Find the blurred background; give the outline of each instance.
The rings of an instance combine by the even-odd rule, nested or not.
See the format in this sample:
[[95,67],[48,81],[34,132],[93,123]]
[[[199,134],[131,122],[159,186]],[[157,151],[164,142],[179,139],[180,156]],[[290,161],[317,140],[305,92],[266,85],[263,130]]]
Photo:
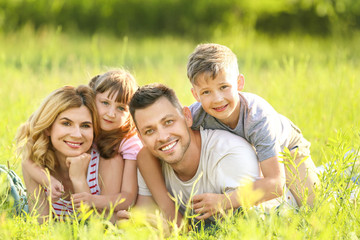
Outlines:
[[5,32],[17,30],[27,24],[37,29],[47,26],[54,26],[66,31],[78,31],[91,34],[101,31],[119,36],[130,35],[174,35],[202,39],[211,35],[218,31],[246,29],[259,31],[268,34],[286,34],[293,32],[325,36],[333,34],[351,34],[352,31],[360,28],[360,1],[356,0],[226,0],[219,1],[215,0],[74,0],[70,1],[64,0],[0,0],[0,30]]

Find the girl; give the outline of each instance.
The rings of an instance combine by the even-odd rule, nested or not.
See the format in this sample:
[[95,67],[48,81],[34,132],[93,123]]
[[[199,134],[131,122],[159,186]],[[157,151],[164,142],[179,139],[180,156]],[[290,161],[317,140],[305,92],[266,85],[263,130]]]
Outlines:
[[[92,206],[93,205],[99,210],[107,209],[111,206],[115,206],[115,211],[127,208],[133,204],[137,195],[136,159],[138,153],[142,146],[140,141],[136,134],[135,127],[131,119],[128,108],[128,104],[137,87],[136,81],[131,74],[124,70],[113,70],[97,76],[92,79],[89,84],[96,96],[95,99],[101,129],[100,133],[95,140],[97,149],[100,153],[100,157],[99,172],[101,176],[100,181],[108,184],[103,184],[101,191],[101,195],[93,195],[87,192],[76,193],[72,195],[75,207],[79,207],[81,202]],[[37,181],[52,188],[51,196],[55,201],[61,196],[63,187],[61,183],[51,175],[50,179],[51,185],[43,172],[39,170],[33,172],[43,177]],[[36,167],[33,164],[29,164],[30,161],[25,161],[25,165],[31,165],[34,171]]]

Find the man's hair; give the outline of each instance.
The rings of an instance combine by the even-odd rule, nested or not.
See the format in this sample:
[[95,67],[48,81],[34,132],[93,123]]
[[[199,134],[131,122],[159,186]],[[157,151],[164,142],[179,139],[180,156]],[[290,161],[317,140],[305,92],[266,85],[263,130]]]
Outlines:
[[189,79],[192,84],[196,84],[196,78],[201,74],[206,72],[210,75],[212,79],[216,78],[220,71],[224,70],[232,72],[238,75],[239,73],[237,59],[236,55],[227,47],[219,44],[209,43],[207,44],[201,44],[196,47],[194,51],[189,57],[187,68],[187,75]]
[[140,87],[135,93],[132,98],[129,104],[129,106],[130,112],[135,123],[136,125],[135,112],[138,109],[143,109],[151,105],[161,98],[164,97],[169,100],[170,103],[182,113],[182,107],[174,91],[166,86],[162,84],[156,83],[152,84],[151,84]]

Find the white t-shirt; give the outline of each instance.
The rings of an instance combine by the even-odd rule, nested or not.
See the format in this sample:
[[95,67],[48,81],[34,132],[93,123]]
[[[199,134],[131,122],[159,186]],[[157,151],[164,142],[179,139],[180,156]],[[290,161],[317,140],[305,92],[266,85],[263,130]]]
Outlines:
[[[220,194],[232,191],[240,185],[246,179],[253,181],[259,176],[259,167],[256,155],[254,149],[247,141],[240,137],[227,131],[219,130],[201,130],[201,152],[199,164],[196,174],[193,178],[185,182],[181,181],[176,175],[171,166],[166,163],[162,162],[162,170],[168,191],[175,197],[177,197],[185,204],[181,204],[180,211],[184,214],[185,206],[191,195],[206,193],[216,193]],[[139,190],[139,195],[152,196],[140,174],[138,174]]]

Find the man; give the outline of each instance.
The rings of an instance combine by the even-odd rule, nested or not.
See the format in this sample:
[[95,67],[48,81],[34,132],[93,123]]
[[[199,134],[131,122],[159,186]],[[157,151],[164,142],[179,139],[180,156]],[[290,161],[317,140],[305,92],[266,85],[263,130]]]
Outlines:
[[[259,176],[259,168],[256,155],[252,146],[242,138],[226,131],[220,130],[204,130],[196,131],[191,129],[192,119],[190,110],[186,107],[182,107],[175,95],[174,91],[161,84],[152,84],[139,88],[130,102],[130,111],[137,127],[138,132],[144,145],[144,149],[138,154],[138,161],[146,161],[151,155],[161,160],[162,174],[154,168],[151,179],[146,182],[139,175],[139,193],[137,205],[145,205],[154,200],[168,218],[174,219],[176,212],[174,204],[167,195],[167,190],[180,204],[180,213],[184,214],[188,206],[194,214],[198,214],[197,219],[207,219],[222,211],[239,208],[241,204],[238,198],[238,193],[245,179],[253,181]],[[161,185],[161,181],[157,181],[162,175],[165,179],[166,187]]]

